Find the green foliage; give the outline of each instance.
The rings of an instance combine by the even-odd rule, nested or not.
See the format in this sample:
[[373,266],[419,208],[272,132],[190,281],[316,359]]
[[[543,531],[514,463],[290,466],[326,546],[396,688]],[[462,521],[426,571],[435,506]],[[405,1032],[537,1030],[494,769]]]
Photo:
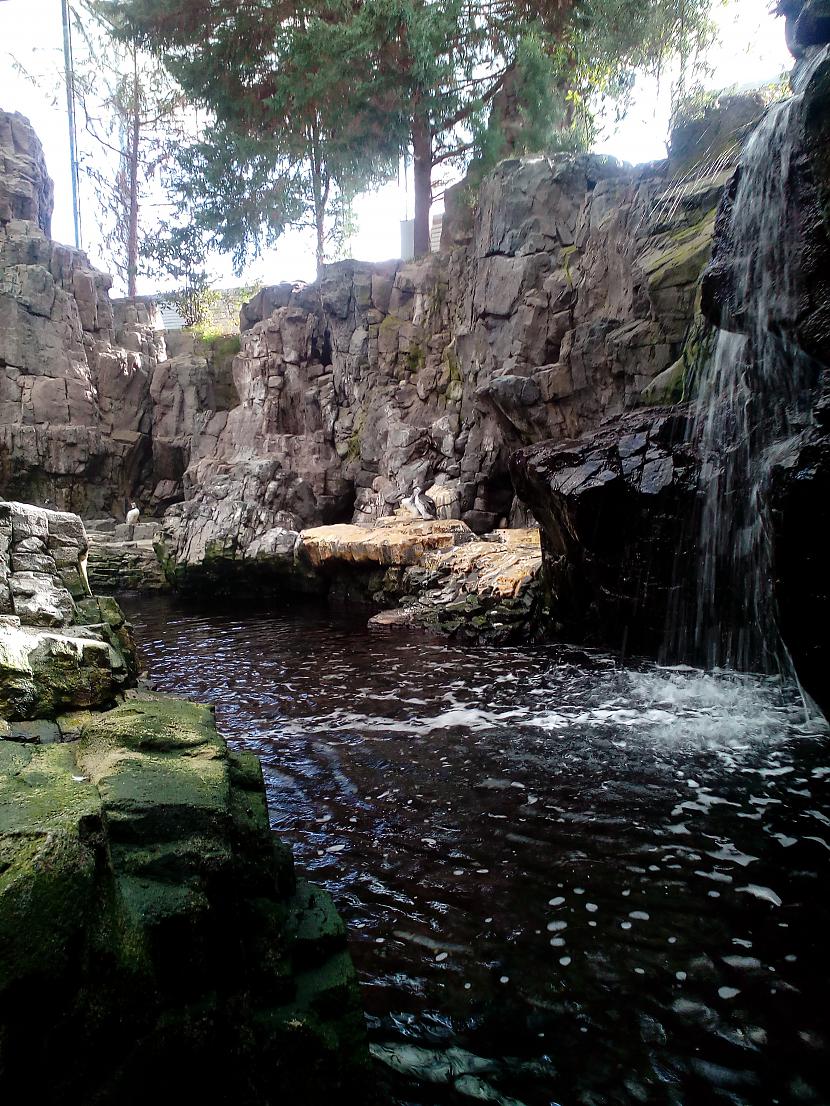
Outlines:
[[163,293],[163,298],[173,304],[188,327],[200,327],[206,324],[212,307],[219,301],[220,294],[211,288],[212,278],[203,265],[209,244],[196,225],[192,224],[184,226],[173,226],[163,223],[154,235],[145,239],[141,250],[148,266],[148,270],[165,279],[171,279],[177,283],[172,291]]
[[412,148],[415,165],[416,248],[427,248],[430,187],[440,186],[442,168],[463,169],[474,156],[481,172],[506,153],[534,149],[579,149],[591,144],[597,107],[605,101],[624,105],[637,69],[659,74],[670,58],[679,58],[678,85],[686,87],[711,37],[710,0],[441,0],[289,0],[269,6],[216,4],[210,0],[110,0],[126,31],[163,56],[170,70],[191,96],[207,105],[216,116],[216,128],[194,152],[187,171],[196,221],[218,230],[220,241],[240,258],[313,211],[318,233],[318,259],[324,254],[328,232],[337,240],[338,215],[330,216],[330,232],[320,212],[339,202],[345,212],[355,192],[388,171],[396,155]]
[[342,68],[342,59],[330,53],[324,23],[311,5],[289,3],[275,9],[242,6],[228,13],[206,0],[191,0],[183,6],[170,0],[115,0],[104,5],[123,35],[154,51],[193,99],[211,112],[198,143],[184,147],[169,178],[179,217],[194,222],[223,249],[232,253],[237,268],[275,242],[286,228],[313,227],[316,233],[318,266],[339,253],[351,229],[351,201],[357,193],[394,175],[400,143],[387,115],[359,98],[353,73]]

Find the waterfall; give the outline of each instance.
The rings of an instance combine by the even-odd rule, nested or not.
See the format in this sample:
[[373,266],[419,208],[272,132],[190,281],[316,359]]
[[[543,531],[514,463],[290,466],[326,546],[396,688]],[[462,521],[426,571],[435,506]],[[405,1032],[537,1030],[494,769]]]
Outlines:
[[725,239],[730,250],[730,292],[725,296],[712,353],[697,382],[697,404],[691,434],[702,459],[697,510],[691,537],[698,571],[689,596],[689,582],[678,581],[677,592],[687,591],[686,610],[672,614],[668,646],[672,656],[689,658],[710,668],[721,667],[792,675],[792,667],[778,632],[773,588],[771,526],[766,494],[772,469],[811,420],[811,393],[818,377],[815,362],[797,346],[795,331],[802,291],[788,228],[798,225],[794,205],[793,170],[801,130],[800,111],[807,82],[827,53],[826,47],[800,68],[791,97],[771,107],[745,145]]

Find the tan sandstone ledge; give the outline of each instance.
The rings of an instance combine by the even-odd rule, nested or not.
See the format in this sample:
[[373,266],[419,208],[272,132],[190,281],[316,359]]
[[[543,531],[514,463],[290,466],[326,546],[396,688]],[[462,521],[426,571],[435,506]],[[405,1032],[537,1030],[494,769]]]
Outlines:
[[438,550],[446,550],[475,541],[475,535],[464,522],[454,519],[425,520],[384,517],[376,520],[371,528],[350,524],[338,524],[307,529],[301,532],[299,540],[300,549],[313,567],[319,568],[329,564],[349,564],[384,567],[395,566],[410,566],[421,563],[427,553]]
[[399,516],[378,519],[374,526],[334,525],[303,531],[298,539],[298,550],[315,570],[360,568],[382,572],[371,595],[373,602],[387,608],[369,619],[370,629],[387,630],[410,626],[473,640],[511,640],[531,633],[539,597],[537,585],[542,563],[539,529],[497,530],[480,539],[460,520],[422,520]]

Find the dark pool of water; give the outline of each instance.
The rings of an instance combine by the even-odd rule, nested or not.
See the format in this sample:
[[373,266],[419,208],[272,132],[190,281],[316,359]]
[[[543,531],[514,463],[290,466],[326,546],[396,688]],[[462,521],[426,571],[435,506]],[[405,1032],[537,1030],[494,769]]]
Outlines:
[[705,676],[692,670],[620,666],[612,657],[559,648],[462,648],[411,637],[380,637],[322,615],[202,610],[161,600],[125,601],[154,683],[160,689],[215,703],[221,730],[263,759],[273,826],[293,847],[297,864],[331,891],[349,926],[374,1048],[390,1075],[393,1100],[420,1106],[488,1101],[535,1106],[562,1104],[830,1103],[830,1017],[828,1013],[830,922],[830,750],[825,727],[805,721],[800,701],[771,681]]

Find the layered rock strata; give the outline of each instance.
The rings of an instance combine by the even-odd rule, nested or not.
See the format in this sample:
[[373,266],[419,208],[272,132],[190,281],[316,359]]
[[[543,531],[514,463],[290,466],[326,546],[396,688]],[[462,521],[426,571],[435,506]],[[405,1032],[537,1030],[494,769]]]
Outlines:
[[461,520],[429,521],[392,517],[377,519],[374,526],[336,525],[301,531],[296,547],[298,559],[309,563],[328,583],[330,601],[363,602],[383,609],[368,620],[373,630],[420,629],[462,640],[495,643],[529,638],[538,631],[542,618],[540,581],[541,555],[538,529],[501,530],[480,539]]
[[581,439],[546,443],[515,452],[510,462],[516,489],[540,521],[549,630],[561,637],[645,653],[657,653],[665,641],[670,611],[681,608],[683,591],[693,577],[694,543],[690,522],[695,510],[700,464],[690,439],[691,419],[687,408],[636,411]]
[[[731,453],[751,455],[752,441],[742,441],[701,463],[697,453],[704,424],[686,407],[627,415],[569,442],[554,441],[518,450],[511,465],[518,492],[530,504],[541,524],[546,582],[556,629],[568,635],[655,653],[673,623],[674,659],[701,659],[681,647],[707,589],[698,563],[705,541],[699,522],[712,483],[720,480],[725,516],[741,502],[752,502],[746,532],[735,534],[734,547],[717,550],[718,565],[747,565],[743,571],[757,575],[759,559],[748,556],[759,517],[762,540],[769,543],[764,579],[755,590],[767,605],[774,590],[773,609],[788,653],[804,686],[826,711],[827,639],[823,629],[830,611],[830,593],[824,568],[830,482],[827,401],[830,372],[830,168],[827,152],[830,63],[817,40],[823,6],[799,1],[786,4],[794,47],[802,60],[796,68],[797,98],[786,115],[787,131],[771,126],[762,166],[779,165],[784,176],[770,193],[749,198],[759,211],[774,199],[780,206],[770,242],[739,239],[732,215],[742,171],[740,167],[724,192],[717,219],[713,258],[701,278],[702,319],[696,326],[695,344],[710,358],[721,327],[741,352],[743,392],[700,393],[701,375],[691,360],[682,367],[685,389],[705,410],[722,411],[738,401],[750,415],[748,436],[770,444],[742,476],[731,464]],[[747,293],[738,290],[755,257],[763,257],[766,268]],[[649,389],[663,400],[678,398],[655,387]],[[761,358],[779,368],[773,381]],[[756,617],[747,603],[740,617]],[[725,629],[739,636],[740,623]]]
[[391,631],[405,628],[429,631],[458,640],[495,644],[529,640],[545,634],[549,617],[541,584],[541,556],[539,529],[496,530],[482,539],[469,541],[446,550],[428,552],[418,565],[408,567],[397,575],[387,572],[373,599],[386,608],[369,620],[369,628],[376,631]]
[[194,432],[207,443],[218,435],[224,411],[235,403],[227,350],[195,347],[191,337],[169,357],[150,300],[110,301],[111,278],[92,268],[84,252],[53,242],[49,235],[53,196],[40,143],[24,116],[0,111],[0,493],[8,497],[93,515],[108,513],[121,517],[132,496],[156,511],[183,497],[182,477],[191,459],[190,444]]
[[0,716],[14,721],[50,717],[62,712],[108,704],[135,679],[135,659],[129,629],[116,602],[92,595],[86,575],[88,545],[83,526],[78,516],[0,501]]
[[159,525],[154,521],[134,525],[118,524],[110,519],[86,521],[86,529],[89,542],[87,569],[90,585],[96,593],[149,592],[169,591],[170,585],[154,550]]

